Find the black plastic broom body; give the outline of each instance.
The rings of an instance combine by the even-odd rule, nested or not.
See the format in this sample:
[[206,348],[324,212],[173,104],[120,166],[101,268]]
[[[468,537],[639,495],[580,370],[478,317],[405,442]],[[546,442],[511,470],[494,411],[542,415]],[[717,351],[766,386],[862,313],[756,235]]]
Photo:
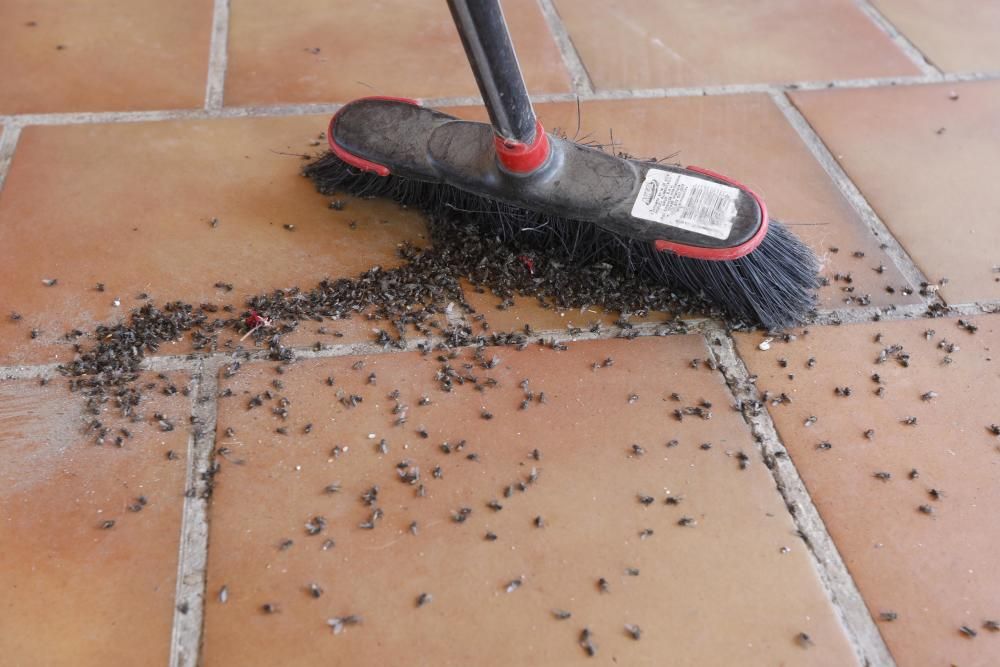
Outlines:
[[814,307],[819,263],[811,250],[779,223],[768,219],[765,203],[749,188],[721,175],[695,167],[684,168],[628,159],[546,133],[533,112],[498,0],[448,0],[451,11],[491,119],[491,124],[464,121],[403,98],[367,97],[346,104],[332,118],[327,135],[332,152],[309,166],[305,171],[324,191],[343,190],[360,196],[383,196],[433,212],[452,211],[491,222],[501,236],[535,235],[564,248],[571,244],[580,259],[616,261],[662,282],[701,295],[735,319],[773,329],[798,323]]

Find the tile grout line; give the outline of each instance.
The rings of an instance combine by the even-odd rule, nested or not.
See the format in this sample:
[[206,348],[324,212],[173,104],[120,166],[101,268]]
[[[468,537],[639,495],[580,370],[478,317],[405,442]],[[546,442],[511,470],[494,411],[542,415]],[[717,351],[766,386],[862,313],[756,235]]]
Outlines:
[[[870,322],[875,318],[886,323],[907,321],[924,316],[929,308],[927,302],[894,306],[879,306],[821,310],[810,320],[802,323],[798,327],[847,325]],[[201,363],[212,363],[219,365],[233,361],[269,361],[268,350],[251,348],[247,350],[179,355],[160,355],[148,357],[142,362],[141,370],[156,372],[187,371],[196,373]],[[330,345],[318,351],[312,346],[288,348],[300,359],[335,358],[347,356],[378,355],[421,351],[420,345],[435,345],[445,341],[441,336],[408,340],[402,350],[370,342],[359,342]],[[666,322],[645,322],[632,325],[637,337],[687,335],[720,328],[721,323],[705,318],[681,320],[685,328],[677,328]],[[565,329],[534,330],[529,339],[554,339],[569,343],[594,340],[606,340],[618,338],[623,331],[618,327],[608,325],[598,334],[585,330],[573,336]],[[0,381],[59,377],[59,363],[32,364],[0,366]],[[943,318],[997,314],[1000,310],[1000,300],[950,305]],[[447,315],[450,325],[471,325],[460,315]],[[474,342],[460,347],[475,347]]]
[[21,128],[16,125],[4,125],[0,139],[0,192],[2,192],[6,179],[20,135]]
[[[883,249],[912,287],[917,288],[922,283],[930,282],[907,252],[879,217],[857,186],[842,167],[819,135],[804,116],[794,105],[785,93],[773,93],[772,99],[798,134],[800,138],[867,227],[876,240],[886,245]],[[940,301],[935,297],[928,302]]]
[[882,12],[872,4],[871,0],[855,0],[856,5],[872,22],[878,28],[887,35],[897,48],[901,51],[926,75],[941,78],[945,75],[909,38],[902,34]]
[[206,110],[221,110],[223,106],[224,87],[228,60],[228,40],[230,9],[229,0],[214,0],[212,29],[206,86],[205,105]]
[[594,90],[593,83],[589,74],[552,0],[538,0],[538,4],[561,55],[563,63],[571,77],[573,88],[576,94],[581,96],[593,94]]
[[198,667],[202,639],[206,592],[206,573],[208,549],[208,503],[205,476],[210,466],[215,443],[219,361],[209,358],[198,362],[193,376],[195,384],[192,409],[192,432],[188,442],[187,469],[179,549],[174,616],[169,667]]
[[784,500],[810,554],[822,585],[839,615],[849,640],[861,664],[882,667],[892,667],[895,662],[876,625],[855,582],[851,576],[804,483],[781,441],[765,405],[754,414],[746,405],[757,400],[754,381],[736,350],[732,336],[722,328],[705,330],[705,344],[713,355],[734,399],[743,407],[742,414],[758,444],[765,463],[770,470],[778,490]]
[[[786,91],[879,88],[1000,80],[1000,71],[953,74],[938,76],[907,76],[865,79],[790,82],[773,84],[759,83],[669,88],[600,90],[589,94],[571,93],[542,93],[531,95],[532,103],[589,101],[640,100],[749,94],[780,94]],[[144,111],[104,111],[0,115],[0,125],[11,127],[22,127],[30,125],[61,125],[178,120],[202,120],[209,119],[282,117],[332,113],[341,107],[342,103],[328,102],[296,104],[224,107],[217,109],[171,109]],[[422,98],[420,102],[433,107],[479,105],[483,103],[479,96],[455,96],[451,97]]]

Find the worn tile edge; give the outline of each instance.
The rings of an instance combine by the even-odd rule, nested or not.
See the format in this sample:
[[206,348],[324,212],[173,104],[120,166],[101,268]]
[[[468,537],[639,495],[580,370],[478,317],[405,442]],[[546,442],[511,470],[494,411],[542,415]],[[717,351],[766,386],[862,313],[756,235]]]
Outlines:
[[909,60],[925,75],[936,77],[943,77],[943,72],[906,36],[869,0],[855,0],[855,4],[869,19],[876,27],[880,29]]
[[188,443],[186,480],[179,550],[173,626],[169,667],[195,667],[199,664],[204,624],[209,530],[208,517],[207,481],[205,477],[210,465],[215,443],[219,362],[213,359],[198,361],[194,377],[192,415],[194,419]]
[[593,82],[572,39],[555,6],[553,0],[538,0],[538,4],[562,57],[562,61],[570,76],[574,90],[577,95],[588,95],[594,92]]
[[0,137],[0,192],[2,192],[13,158],[20,136],[21,127],[14,125],[4,125]]
[[[796,526],[805,538],[804,542],[812,558],[820,581],[843,625],[850,643],[861,664],[879,667],[894,667],[895,663],[863,599],[797,470],[788,455],[765,406],[756,414],[748,410],[741,412],[759,446],[761,454],[789,511]],[[746,366],[736,350],[735,342],[729,332],[720,327],[704,329],[705,346],[713,356],[733,397],[739,403],[756,400],[755,385]]]
[[230,0],[214,0],[213,9],[212,30],[211,34],[204,109],[209,110],[221,110],[223,106],[225,80],[228,61],[228,40],[230,9]]

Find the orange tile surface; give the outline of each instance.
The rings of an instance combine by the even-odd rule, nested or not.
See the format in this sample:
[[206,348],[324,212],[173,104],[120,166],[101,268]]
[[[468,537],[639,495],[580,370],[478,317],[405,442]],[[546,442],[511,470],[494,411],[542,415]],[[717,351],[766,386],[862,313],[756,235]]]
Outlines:
[[[0,654],[4,665],[88,666],[166,664],[169,658],[186,464],[189,403],[180,393],[170,397],[151,394],[142,411],[149,417],[158,410],[178,425],[173,432],[164,432],[147,421],[127,425],[134,435],[120,449],[111,444],[97,446],[84,432],[79,395],[67,392],[64,379],[58,377],[43,387],[36,380],[0,381],[0,551],[0,628]],[[140,512],[127,511],[139,495],[148,498]],[[187,377],[170,373],[170,381],[182,387]],[[166,451],[174,450],[180,458],[167,461]],[[115,521],[113,528],[102,529],[102,521]],[[109,425],[118,421],[102,414]]]
[[[385,0],[377,3],[351,2],[334,5],[322,0],[300,0],[286,6],[286,11],[275,13],[273,3],[266,0],[232,0],[229,40],[229,63],[225,94],[226,104],[239,106],[315,102],[342,102],[369,95],[424,97],[479,95],[446,4],[435,0]],[[570,91],[570,80],[541,11],[533,0],[507,0],[503,5],[529,91],[538,94]]]
[[[235,393],[220,402],[217,446],[228,447],[212,501],[204,662],[214,666],[257,664],[394,664],[402,659],[419,664],[590,664],[577,640],[584,626],[592,630],[601,663],[660,664],[667,654],[675,664],[852,665],[855,659],[806,551],[740,416],[731,409],[721,375],[689,361],[708,356],[701,337],[691,336],[572,344],[569,350],[486,348],[484,360],[498,356],[493,370],[472,369],[483,383],[490,376],[499,384],[480,393],[467,384],[444,393],[433,378],[441,363],[415,353],[302,361],[278,376],[270,364],[250,365],[222,385]],[[709,400],[714,419],[672,419],[671,410]],[[372,531],[358,527],[373,511],[359,495],[378,484],[376,506],[384,512]],[[276,378],[284,384],[272,401],[248,411],[248,398],[269,388]],[[326,620],[353,613],[363,621],[335,636]],[[413,485],[401,481],[397,463],[405,459],[419,468],[420,479]],[[408,422],[394,427],[392,390],[399,389]],[[538,481],[505,498],[504,487],[529,479],[535,467]],[[338,392],[361,395],[363,402],[349,410],[337,400]],[[537,397],[521,411],[522,378]],[[280,398],[289,399],[287,421],[271,413]],[[634,641],[623,628],[628,623],[641,626],[641,641]],[[451,363],[458,369],[473,361],[468,349]],[[318,535],[306,534],[316,515],[325,518]],[[443,453],[441,443],[464,441],[464,449]],[[591,364],[611,356],[614,364],[593,372]],[[452,518],[463,506],[472,510],[461,524]],[[571,619],[555,620],[551,609],[571,611]],[[814,644],[802,647],[795,637],[807,631]],[[418,609],[419,594],[430,593],[433,601]],[[677,507],[665,504],[666,496],[684,496]],[[737,454],[748,453],[748,468],[741,471]],[[317,600],[308,589],[313,582],[324,590]],[[342,486],[333,494],[323,490],[336,481]],[[681,392],[680,403],[668,399],[671,390]],[[645,507],[637,497],[646,494],[654,501]],[[509,594],[506,589],[514,579],[523,583]],[[677,525],[687,515],[696,525]],[[384,437],[388,453],[376,450]],[[496,498],[502,510],[486,506]]]
[[793,94],[794,101],[877,212],[930,280],[949,279],[940,294],[950,303],[1000,299],[1000,254],[1000,227],[995,222],[1000,213],[1000,194],[995,186],[995,174],[1000,165],[1000,82],[978,82],[879,89],[828,91]]
[[[760,335],[739,335],[738,348],[752,373],[759,374],[758,387],[775,395],[785,391],[793,402],[769,409],[787,448],[874,617],[894,611],[899,618],[878,625],[899,665],[987,665],[1000,663],[1000,636],[983,627],[984,620],[1000,620],[1000,578],[993,558],[1000,533],[994,510],[1000,500],[1000,439],[987,429],[1000,421],[995,397],[1000,388],[1000,317],[985,316],[972,319],[979,331],[971,335],[953,319],[924,320],[812,329],[789,345],[774,343],[767,353],[756,348]],[[903,346],[883,363],[875,363],[882,349]],[[979,633],[974,639],[960,634],[963,624]],[[851,396],[836,396],[837,388],[851,387]],[[940,345],[950,343],[961,348],[950,353]],[[885,482],[874,475],[881,471],[892,475]],[[873,393],[880,385],[886,390],[882,399]],[[823,440],[833,445],[831,449],[816,448]],[[914,426],[902,422],[910,416],[918,418]],[[872,372],[880,376],[882,385],[871,380]],[[804,425],[811,416],[818,417],[813,426]],[[815,367],[807,368],[808,358],[815,357]],[[940,491],[939,500],[930,495],[932,488]],[[787,368],[780,367],[778,359],[786,358]],[[871,440],[863,433],[873,428]]]
[[0,114],[200,108],[204,103],[213,8],[212,0],[96,0],[68,3],[57,0],[5,0],[0,6],[0,71],[4,76],[0,96]]
[[989,2],[944,3],[933,0],[872,0],[872,4],[898,29],[934,64],[947,72],[974,71],[1000,71],[1000,42],[996,39],[1000,30],[1000,4]]
[[671,87],[862,78],[920,74],[918,70],[850,0],[763,0],[758,2],[681,0],[555,0],[555,4],[594,84],[598,89]]
[[[297,153],[312,153],[325,117],[296,117],[25,128],[0,200],[0,261],[5,277],[0,343],[2,364],[71,360],[73,352],[61,337],[73,327],[88,331],[97,323],[118,320],[132,307],[145,303],[136,296],[147,292],[156,304],[178,299],[191,303],[234,304],[241,313],[245,297],[291,286],[311,287],[326,277],[353,276],[377,264],[387,266],[396,262],[397,245],[407,240],[425,244],[422,216],[385,201],[349,199],[343,211],[329,210],[328,203],[298,171],[302,162]],[[344,338],[316,336],[318,325],[306,324],[291,342],[306,345],[371,339],[371,324],[357,317],[326,324],[328,330],[344,333]],[[160,351],[186,353],[189,346],[167,344]],[[234,285],[230,293],[213,286],[219,281]],[[8,321],[9,311],[22,313],[21,322]],[[55,278],[59,283],[49,288],[41,280]],[[42,332],[34,341],[29,334],[33,327]],[[104,293],[94,289],[97,282],[106,283]]]

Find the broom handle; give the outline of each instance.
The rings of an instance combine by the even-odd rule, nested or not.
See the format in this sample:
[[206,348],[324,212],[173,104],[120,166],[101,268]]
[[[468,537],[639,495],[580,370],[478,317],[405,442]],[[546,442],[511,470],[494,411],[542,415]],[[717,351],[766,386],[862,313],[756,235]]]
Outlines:
[[536,131],[536,119],[518,63],[503,14],[498,0],[448,0],[448,5],[489,115],[495,134],[502,139],[530,145],[534,142]]

